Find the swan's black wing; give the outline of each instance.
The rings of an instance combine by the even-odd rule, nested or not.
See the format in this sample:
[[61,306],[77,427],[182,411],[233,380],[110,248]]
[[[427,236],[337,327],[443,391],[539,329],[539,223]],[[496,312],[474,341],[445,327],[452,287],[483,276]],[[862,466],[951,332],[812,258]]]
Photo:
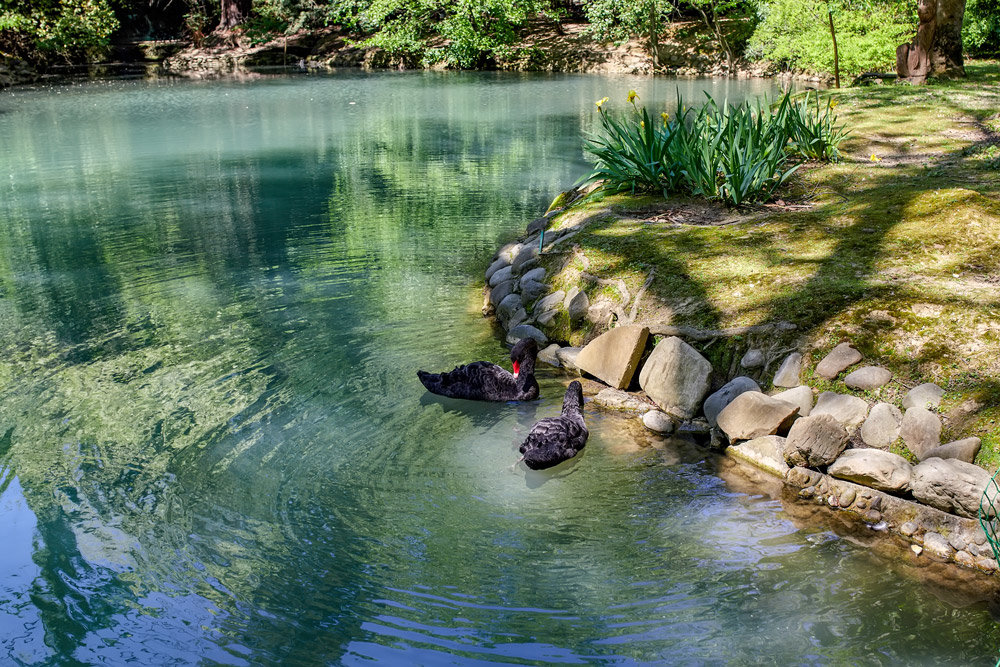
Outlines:
[[584,446],[589,434],[582,419],[570,419],[560,416],[543,419],[536,423],[519,449],[524,456],[525,463],[530,469],[539,470],[554,466],[576,455]]
[[500,401],[516,400],[518,393],[515,380],[512,374],[499,366],[485,361],[480,361],[457,367],[449,372],[434,374],[418,370],[418,377],[427,390],[433,393],[454,398],[477,400]]

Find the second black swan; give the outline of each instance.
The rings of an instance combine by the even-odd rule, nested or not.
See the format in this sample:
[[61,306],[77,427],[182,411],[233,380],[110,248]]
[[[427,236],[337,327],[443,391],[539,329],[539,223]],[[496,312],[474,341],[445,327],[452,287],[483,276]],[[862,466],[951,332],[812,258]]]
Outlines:
[[513,373],[495,364],[483,361],[479,361],[457,367],[451,371],[438,374],[429,373],[421,370],[416,373],[427,390],[433,393],[454,398],[489,401],[531,401],[538,397],[539,387],[534,376],[534,369],[538,348],[536,341],[529,337],[516,342],[510,354],[513,366]]
[[568,387],[565,394],[561,414],[557,417],[544,418],[536,423],[519,449],[523,455],[522,459],[530,469],[539,470],[552,467],[575,456],[584,447],[589,434],[583,416],[583,395],[581,382],[573,381]]

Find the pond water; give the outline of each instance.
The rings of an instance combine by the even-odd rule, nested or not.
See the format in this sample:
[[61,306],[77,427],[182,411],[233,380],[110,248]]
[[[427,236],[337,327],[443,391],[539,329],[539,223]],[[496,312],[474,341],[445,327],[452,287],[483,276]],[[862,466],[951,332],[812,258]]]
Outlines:
[[619,419],[587,410],[592,436],[581,458],[549,475],[514,467],[517,446],[535,420],[559,412],[564,378],[542,370],[542,400],[531,404],[468,404],[425,395],[414,374],[477,359],[504,360],[505,350],[481,315],[477,280],[494,250],[586,171],[580,136],[594,127],[594,101],[608,94],[619,109],[631,87],[649,104],[699,98],[703,86],[718,99],[775,93],[771,83],[528,75],[351,73],[214,82],[101,82],[0,93],[0,525],[0,654],[16,664],[355,664],[377,662],[428,664],[724,664],[993,664],[1000,634],[973,581],[929,585],[906,549],[879,557],[821,520],[803,520],[795,501],[762,489],[691,443],[636,434]]

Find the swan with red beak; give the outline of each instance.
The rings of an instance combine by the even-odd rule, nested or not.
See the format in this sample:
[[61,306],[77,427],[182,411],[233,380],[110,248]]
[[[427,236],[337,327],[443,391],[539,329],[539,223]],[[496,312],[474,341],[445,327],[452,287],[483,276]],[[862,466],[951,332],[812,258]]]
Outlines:
[[510,353],[513,369],[513,373],[493,363],[480,361],[457,367],[450,371],[437,374],[422,371],[417,372],[418,377],[427,390],[435,394],[461,399],[504,402],[509,401],[529,401],[537,399],[539,394],[539,387],[534,376],[534,370],[538,349],[537,342],[529,337],[516,342]]

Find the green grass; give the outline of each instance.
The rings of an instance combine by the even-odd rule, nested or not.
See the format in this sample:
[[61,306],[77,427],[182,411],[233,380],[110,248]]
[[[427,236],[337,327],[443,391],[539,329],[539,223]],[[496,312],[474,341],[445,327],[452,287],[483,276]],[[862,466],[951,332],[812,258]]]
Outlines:
[[[865,364],[883,364],[894,372],[896,383],[870,399],[897,401],[907,387],[931,380],[945,388],[943,442],[975,434],[984,445],[977,462],[991,471],[1000,463],[1000,177],[997,172],[1000,76],[996,62],[969,63],[970,79],[923,87],[887,86],[834,91],[838,111],[852,134],[841,146],[845,161],[799,171],[783,199],[794,207],[767,207],[742,213],[689,198],[619,195],[590,197],[559,215],[553,226],[566,226],[590,219],[589,227],[573,239],[589,261],[588,274],[624,279],[633,296],[652,267],[657,273],[639,311],[639,321],[691,325],[709,330],[787,320],[798,327],[778,343],[791,346],[801,336],[812,363],[841,340],[849,340],[865,355]],[[579,264],[552,257],[548,266],[557,284],[566,287],[579,282]],[[735,354],[718,350],[725,344],[716,340],[706,353],[723,373]],[[595,332],[566,329],[560,336],[578,344]],[[742,347],[769,341],[753,339],[728,343]],[[592,301],[608,289],[592,287]],[[827,388],[846,391],[839,379]],[[673,224],[676,218],[707,224]]]

